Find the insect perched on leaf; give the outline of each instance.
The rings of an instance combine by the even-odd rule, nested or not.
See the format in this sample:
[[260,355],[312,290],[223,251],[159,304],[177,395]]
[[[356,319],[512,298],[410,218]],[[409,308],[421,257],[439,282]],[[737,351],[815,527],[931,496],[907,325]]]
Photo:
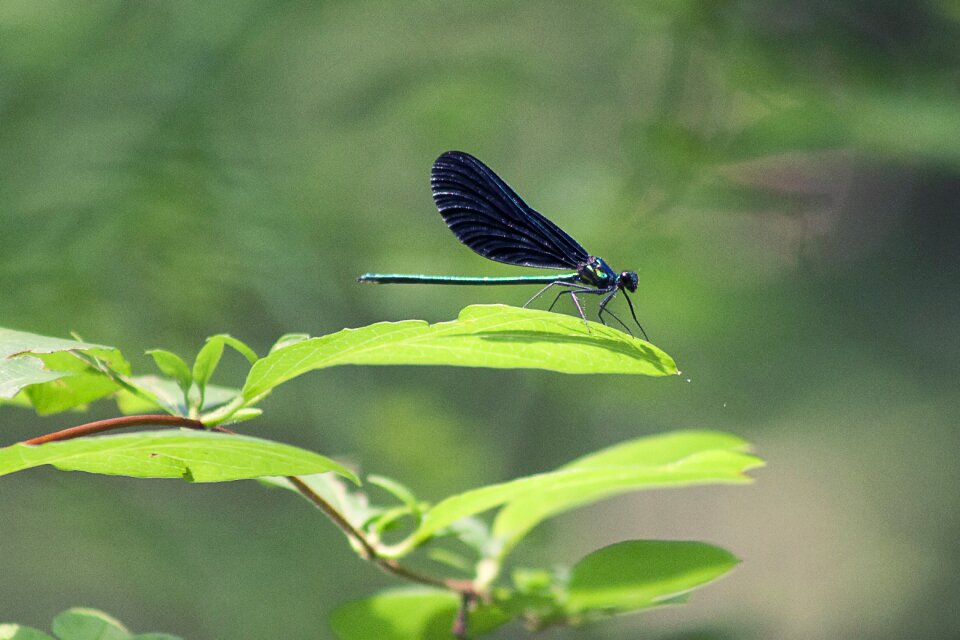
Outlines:
[[607,313],[629,332],[629,328],[607,307],[619,290],[627,301],[633,318],[645,338],[646,334],[639,322],[627,292],[635,292],[639,281],[636,272],[624,271],[617,274],[602,258],[591,255],[577,242],[544,216],[530,207],[498,176],[480,160],[464,152],[448,151],[438,157],[432,168],[431,185],[434,200],[443,219],[461,242],[483,257],[507,264],[552,269],[573,269],[573,272],[542,276],[478,277],[407,274],[364,274],[358,278],[358,282],[420,284],[487,285],[538,284],[546,285],[525,303],[525,307],[553,287],[561,287],[548,310],[552,310],[562,295],[569,295],[586,324],[586,316],[577,294],[601,295],[597,317],[603,323]]

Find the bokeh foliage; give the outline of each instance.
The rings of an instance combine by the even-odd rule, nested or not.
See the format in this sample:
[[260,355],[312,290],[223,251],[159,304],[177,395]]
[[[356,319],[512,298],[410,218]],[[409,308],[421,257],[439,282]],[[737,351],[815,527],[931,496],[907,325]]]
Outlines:
[[[474,153],[503,175],[526,199],[616,268],[640,271],[639,313],[654,342],[678,358],[685,378],[667,381],[568,378],[549,373],[347,368],[290,383],[271,408],[270,438],[377,464],[376,471],[408,480],[416,469],[418,493],[431,497],[546,469],[616,441],[674,428],[717,428],[741,434],[771,456],[762,482],[749,491],[618,500],[539,534],[545,558],[555,547],[584,553],[598,531],[612,542],[630,537],[710,539],[745,559],[733,578],[715,587],[715,599],[643,619],[645,636],[700,628],[701,637],[950,637],[960,629],[952,594],[958,589],[957,406],[960,155],[960,14],[951,0],[803,2],[722,1],[563,3],[236,2],[229,4],[8,1],[0,7],[0,325],[116,345],[130,355],[146,344],[186,354],[206,335],[230,332],[263,353],[277,336],[294,330],[318,334],[382,320],[448,320],[470,302],[523,303],[525,290],[358,287],[353,278],[368,270],[477,274],[516,273],[459,247],[434,211],[426,181],[432,158],[451,147]],[[85,604],[113,612],[137,629],[160,628],[188,637],[313,635],[333,606],[392,582],[330,551],[338,536],[293,499],[267,498],[257,486],[198,487],[72,477],[38,470],[6,479],[0,491],[4,520],[0,612],[39,628],[68,605]],[[37,420],[4,421],[4,444],[77,422],[69,416]],[[595,632],[633,638],[636,622]],[[267,595],[272,615],[249,617]],[[196,585],[189,593],[178,589],[186,572]]]

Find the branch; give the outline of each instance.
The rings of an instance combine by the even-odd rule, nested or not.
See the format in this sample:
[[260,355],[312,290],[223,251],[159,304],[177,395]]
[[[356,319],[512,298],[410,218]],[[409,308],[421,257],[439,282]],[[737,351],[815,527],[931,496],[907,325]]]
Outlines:
[[35,445],[71,439],[117,429],[147,425],[177,426],[195,429],[206,429],[205,425],[199,421],[179,416],[160,414],[158,415],[139,415],[118,417],[92,422],[36,437],[22,442],[22,444]]
[[[352,541],[360,547],[362,556],[387,572],[417,583],[455,591],[463,597],[465,602],[471,601],[478,596],[475,586],[470,580],[444,579],[419,573],[403,566],[395,559],[382,557],[364,534],[344,518],[338,511],[297,476],[286,477],[301,494],[317,507]],[[173,426],[235,434],[232,430],[222,427],[208,427],[198,420],[165,414],[118,417],[92,422],[36,437],[22,442],[23,444],[34,445],[66,440],[108,431],[136,426],[151,425]]]
[[455,620],[452,629],[452,633],[457,640],[467,640],[468,636],[468,618],[469,610],[476,598],[476,594],[464,592],[461,595],[461,600]]
[[414,582],[426,585],[455,591],[459,593],[465,598],[474,599],[477,595],[473,584],[470,580],[443,579],[419,573],[401,565],[396,559],[382,557],[364,534],[349,522],[321,496],[315,492],[297,476],[288,476],[287,478],[301,494],[322,511],[346,536],[360,547],[362,557],[372,562],[385,571]]

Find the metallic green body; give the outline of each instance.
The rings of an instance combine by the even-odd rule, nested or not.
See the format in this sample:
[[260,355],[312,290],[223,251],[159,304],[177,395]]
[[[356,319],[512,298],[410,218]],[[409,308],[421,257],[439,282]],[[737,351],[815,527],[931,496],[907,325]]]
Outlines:
[[548,285],[556,282],[565,283],[575,283],[580,281],[580,275],[576,272],[551,275],[535,276],[495,277],[477,276],[479,277],[411,274],[364,274],[358,278],[358,282],[383,283],[432,284],[463,285],[516,285],[531,284]]

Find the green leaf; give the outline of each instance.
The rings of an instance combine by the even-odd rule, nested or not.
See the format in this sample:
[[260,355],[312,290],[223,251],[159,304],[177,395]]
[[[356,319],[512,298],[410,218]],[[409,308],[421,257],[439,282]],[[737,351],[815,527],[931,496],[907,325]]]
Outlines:
[[77,341],[54,338],[0,328],[0,399],[11,399],[23,390],[22,398],[26,398],[40,414],[47,414],[74,408],[110,394],[119,387],[116,383],[75,354],[84,354],[122,374],[129,373],[129,365],[118,351],[110,347]]
[[379,514],[371,521],[366,526],[377,532],[381,533],[394,525],[400,520],[407,517],[412,518],[414,523],[413,528],[419,525],[422,508],[412,491],[400,482],[385,476],[375,475],[368,475],[367,483],[381,488],[389,493],[403,504],[403,507],[388,509]]
[[440,547],[428,549],[427,556],[431,561],[465,573],[470,573],[474,568],[474,561],[456,552]]
[[742,452],[749,447],[744,441],[731,435],[715,432],[679,432],[671,434],[636,439],[579,459],[555,471],[525,477],[508,482],[486,486],[446,498],[425,513],[420,526],[410,539],[398,548],[398,553],[405,553],[457,520],[508,503],[494,520],[493,534],[502,544],[501,555],[505,555],[531,528],[544,519],[563,511],[619,494],[640,489],[713,483],[744,483],[752,481],[744,472],[763,464],[757,457]]
[[257,352],[252,349],[244,342],[224,333],[216,337],[221,339],[225,345],[232,348],[246,359],[251,365],[258,360]]
[[218,426],[223,425],[230,425],[251,420],[260,417],[263,413],[262,409],[249,407],[237,410],[231,414],[228,418],[221,422],[218,422]]
[[120,622],[106,614],[97,610],[80,608],[73,608],[56,616],[52,624],[52,629],[55,635],[61,640],[129,640],[131,635]]
[[[71,352],[61,352],[36,356],[42,361],[46,369],[68,374],[67,376],[47,383],[28,386],[23,392],[39,415],[47,415],[81,407],[88,403],[111,394],[119,388],[118,383],[100,370],[94,368],[86,361],[81,359]],[[129,370],[129,364],[115,351],[93,349],[84,353],[94,358],[93,362],[99,361],[122,373]]]
[[7,398],[12,398],[22,389],[30,385],[52,381],[70,374],[45,370],[41,360],[23,356],[13,358],[5,357],[0,361],[0,397]]
[[367,482],[372,485],[382,488],[396,498],[408,508],[410,512],[415,514],[419,513],[420,504],[416,497],[410,489],[398,481],[388,477],[379,475],[368,475]]
[[192,371],[192,377],[197,386],[202,398],[203,398],[206,386],[217,367],[222,356],[224,348],[224,341],[215,336],[208,339],[197,355],[195,359]]
[[[176,382],[169,379],[153,375],[130,377],[126,379],[129,384],[144,392],[145,397],[124,389],[119,391],[116,396],[117,405],[121,412],[127,415],[152,412],[159,408],[174,415],[180,415],[187,411],[182,391]],[[239,389],[208,384],[205,391],[202,409],[209,410],[227,403],[239,396]]]
[[30,333],[0,328],[0,397],[12,398],[23,388],[32,384],[47,382],[62,377],[63,373],[44,369],[42,361],[28,356],[66,351],[99,349],[110,350],[110,347],[82,342],[48,337]]
[[0,475],[46,464],[50,464],[60,469],[114,475],[157,478],[180,478],[196,482],[217,482],[280,475],[292,475],[334,472],[358,483],[356,476],[339,464],[321,455],[288,445],[250,437],[192,430],[143,432],[131,434],[87,437],[38,445],[17,444],[0,449]]
[[257,361],[258,357],[254,350],[240,340],[227,334],[220,334],[211,338],[221,340],[225,345],[229,346],[245,357],[251,365]]
[[750,444],[735,435],[711,431],[681,431],[634,439],[580,458],[558,469],[559,474],[573,474],[539,491],[516,496],[497,514],[493,524],[493,535],[503,543],[502,554],[506,554],[530,530],[545,519],[571,509],[624,493],[642,489],[710,484],[739,484],[753,482],[746,472],[764,465],[761,459],[749,453]]
[[154,349],[146,351],[146,354],[151,356],[162,373],[175,381],[183,392],[185,398],[188,394],[192,383],[192,373],[186,364],[179,356],[172,352],[161,349]]
[[523,594],[549,594],[554,587],[555,577],[553,573],[544,569],[518,567],[513,570],[511,574],[511,581],[518,591]]
[[[207,397],[208,383],[216,369],[221,359],[225,345],[230,346],[243,355],[252,365],[257,359],[256,353],[241,341],[226,334],[219,334],[208,338],[206,343],[197,354],[192,371],[192,377],[197,386],[199,393],[199,401],[194,403],[196,409],[201,409],[225,403],[207,403]],[[237,422],[250,417],[242,417],[238,419],[234,416],[232,422]],[[185,391],[185,395],[189,392]]]
[[489,523],[485,520],[478,517],[467,517],[458,520],[437,534],[454,536],[458,541],[476,552],[478,557],[490,557],[493,542]]
[[724,575],[738,564],[738,560],[726,550],[705,543],[689,541],[627,541],[608,546],[589,554],[573,567],[565,608],[571,615],[593,610],[614,613],[636,610],[667,602]]
[[270,350],[271,353],[279,349],[310,338],[309,334],[303,333],[290,333],[282,335],[271,347]]
[[303,340],[276,350],[253,366],[242,391],[247,401],[259,397],[285,381],[312,370],[338,365],[444,365],[501,368],[536,368],[568,373],[610,373],[641,374],[658,376],[676,374],[677,370],[672,358],[653,345],[610,327],[591,322],[588,330],[580,318],[537,310],[497,305],[474,305],[461,310],[458,320],[431,325],[419,320],[379,323],[356,329],[347,329],[322,337]]
[[16,624],[12,624],[0,623],[0,640],[54,640],[51,636],[39,630],[32,628]]
[[[450,640],[452,626],[458,610],[460,598],[452,592],[418,587],[410,587],[384,591],[370,598],[342,605],[332,612],[329,622],[336,638],[340,640]],[[472,637],[486,633],[510,620],[506,615],[494,607],[482,605],[469,613],[469,630]]]
[[[117,620],[105,613],[94,609],[74,608],[57,615],[53,622],[53,629],[59,640],[183,640],[177,636],[161,633],[150,633],[133,635]],[[0,640],[54,640],[53,637],[39,630],[14,624],[0,624]]]
[[23,391],[12,398],[0,398],[0,406],[4,405],[15,406],[23,408],[31,408],[32,404],[25,391]]

